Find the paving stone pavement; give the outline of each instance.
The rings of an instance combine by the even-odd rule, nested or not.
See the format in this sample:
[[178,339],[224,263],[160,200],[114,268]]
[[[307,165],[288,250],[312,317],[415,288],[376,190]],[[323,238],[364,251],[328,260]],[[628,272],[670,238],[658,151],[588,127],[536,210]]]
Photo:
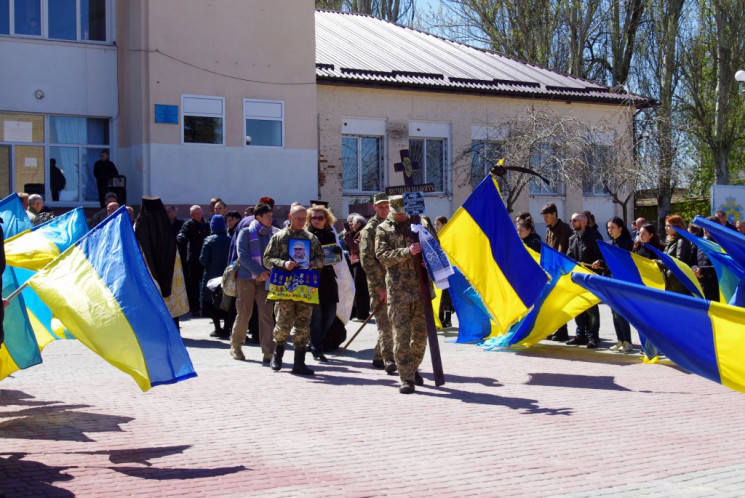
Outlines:
[[[317,371],[313,379],[291,375],[288,367],[277,373],[261,365],[261,352],[256,345],[245,346],[247,362],[231,360],[227,342],[208,338],[211,327],[207,319],[182,320],[182,333],[199,377],[142,393],[133,381],[74,341],[58,341],[45,348],[43,364],[13,375],[0,383],[0,496],[355,496],[743,496],[745,492],[745,430],[745,396],[668,364],[643,365],[639,357],[545,342],[528,350],[487,352],[471,344],[454,344],[455,328],[439,333],[446,385],[434,387],[428,355],[422,368],[426,385],[407,397],[397,392],[397,378],[370,367],[376,328],[368,325],[343,357],[331,356],[328,364],[307,363]],[[605,349],[615,342],[609,309],[601,305],[601,332]],[[349,336],[359,323],[349,323]]]

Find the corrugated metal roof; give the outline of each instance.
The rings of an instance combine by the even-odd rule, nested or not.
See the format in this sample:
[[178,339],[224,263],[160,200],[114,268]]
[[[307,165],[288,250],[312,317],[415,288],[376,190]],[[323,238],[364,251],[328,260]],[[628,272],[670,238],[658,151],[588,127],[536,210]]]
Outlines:
[[329,83],[427,88],[440,91],[489,93],[522,97],[613,103],[630,103],[642,107],[652,104],[652,99],[628,93],[614,93],[609,87],[560,73],[489,51],[469,46],[365,15],[318,10],[315,14],[316,34],[316,72],[318,83]]

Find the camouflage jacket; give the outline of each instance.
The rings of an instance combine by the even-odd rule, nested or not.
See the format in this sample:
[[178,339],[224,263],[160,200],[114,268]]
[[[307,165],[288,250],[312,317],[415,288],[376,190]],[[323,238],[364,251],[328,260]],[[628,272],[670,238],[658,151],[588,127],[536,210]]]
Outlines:
[[311,253],[309,256],[309,260],[315,270],[319,270],[323,268],[324,260],[324,254],[320,242],[316,236],[304,229],[295,231],[287,227],[274,234],[271,238],[263,256],[263,265],[270,270],[276,268],[281,269],[285,269],[284,264],[290,260],[289,249],[289,243],[290,239],[303,239],[311,241]]
[[388,295],[391,302],[414,302],[422,299],[416,269],[416,258],[410,254],[409,248],[413,242],[404,235],[410,231],[411,225],[410,220],[399,224],[393,217],[393,213],[389,215],[376,229],[375,246],[375,253],[379,261],[386,269],[385,281]]
[[361,231],[360,244],[359,243],[361,264],[367,278],[367,282],[369,290],[372,295],[379,290],[386,288],[385,277],[386,272],[385,268],[377,258],[375,252],[376,228],[385,220],[376,216],[369,221]]

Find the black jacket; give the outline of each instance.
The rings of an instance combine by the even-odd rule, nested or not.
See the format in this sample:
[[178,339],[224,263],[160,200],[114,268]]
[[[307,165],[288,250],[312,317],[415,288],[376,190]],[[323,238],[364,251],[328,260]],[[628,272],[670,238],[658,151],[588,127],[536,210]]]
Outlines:
[[604,260],[597,244],[598,236],[597,232],[588,227],[581,235],[577,232],[573,233],[569,240],[569,247],[567,255],[579,263],[591,264],[598,260]]
[[523,243],[531,249],[537,252],[540,252],[541,246],[541,239],[539,235],[535,232],[531,232],[528,236],[522,239]]
[[[319,289],[319,304],[334,303],[338,303],[338,288],[335,271],[332,265],[326,265],[319,270],[320,274]],[[322,246],[330,244],[336,244],[336,238],[332,229],[324,229],[318,230],[310,226],[308,230],[319,239]]]
[[199,262],[199,258],[204,240],[210,233],[209,227],[205,221],[197,222],[191,217],[182,226],[178,236],[179,243],[186,245],[187,253],[187,262]]

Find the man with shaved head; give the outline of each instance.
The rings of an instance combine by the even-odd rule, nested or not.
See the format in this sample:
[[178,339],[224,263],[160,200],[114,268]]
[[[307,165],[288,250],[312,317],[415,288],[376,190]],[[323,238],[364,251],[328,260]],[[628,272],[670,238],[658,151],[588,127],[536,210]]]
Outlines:
[[[313,371],[305,365],[305,356],[308,348],[310,336],[310,325],[313,305],[301,301],[283,300],[277,300],[274,309],[276,317],[275,327],[273,333],[275,345],[274,351],[271,361],[271,368],[276,371],[282,369],[282,361],[286,343],[289,337],[291,329],[295,331],[293,336],[294,358],[292,373],[303,375],[313,375]],[[305,255],[310,269],[322,269],[324,262],[324,254],[320,242],[317,237],[304,228],[307,220],[307,213],[306,208],[298,204],[293,204],[288,215],[289,224],[272,236],[264,253],[263,260],[264,266],[270,270],[275,269],[289,272],[298,267],[298,263],[293,259],[295,247],[290,247],[291,241],[310,240],[310,254]]]
[[199,261],[199,258],[204,240],[210,233],[209,227],[203,218],[203,212],[201,206],[197,205],[193,205],[190,209],[190,214],[191,218],[183,224],[177,238],[180,245],[185,245],[186,249],[186,259],[185,276],[187,295],[192,316],[196,317],[200,316],[200,284],[204,268]]
[[[604,260],[599,248],[597,241],[600,237],[598,233],[588,226],[588,216],[583,212],[576,212],[571,219],[571,224],[574,232],[570,238],[567,255],[587,268],[592,267],[593,263]],[[576,336],[566,343],[570,345],[586,345],[588,349],[597,348],[599,339],[599,307],[595,305],[576,317],[575,321],[577,326]]]

